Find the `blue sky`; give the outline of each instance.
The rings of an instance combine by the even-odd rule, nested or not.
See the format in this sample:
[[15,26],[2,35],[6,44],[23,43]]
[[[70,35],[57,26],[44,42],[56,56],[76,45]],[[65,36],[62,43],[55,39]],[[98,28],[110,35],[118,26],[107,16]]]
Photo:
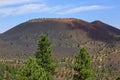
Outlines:
[[120,29],[120,0],[0,0],[0,33],[2,33],[15,26],[30,19],[39,18],[77,18],[85,20],[89,22],[91,22],[95,20],[100,20],[111,25],[116,27]]

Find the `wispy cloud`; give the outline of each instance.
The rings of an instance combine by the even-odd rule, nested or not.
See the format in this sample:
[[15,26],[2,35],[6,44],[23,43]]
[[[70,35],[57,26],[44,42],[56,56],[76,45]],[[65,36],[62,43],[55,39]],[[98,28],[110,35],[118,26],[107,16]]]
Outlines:
[[46,12],[51,13],[56,11],[62,8],[63,7],[59,6],[50,7],[45,4],[27,4],[20,6],[16,7],[2,8],[0,10],[0,14],[4,16],[14,15],[18,15],[32,13],[37,13]]
[[13,5],[25,3],[31,2],[35,2],[37,0],[0,0],[0,6],[4,6]]
[[57,14],[69,14],[76,13],[84,11],[96,10],[107,9],[112,7],[108,7],[96,5],[92,5],[90,6],[82,6],[73,8],[63,11],[57,12]]
[[5,16],[16,15],[20,15],[34,13],[43,13],[45,12],[49,14],[51,14],[49,13],[63,15],[67,14],[78,13],[82,11],[85,11],[96,10],[105,9],[109,7],[106,7],[98,5],[84,6],[80,6],[76,7],[65,5],[58,5],[50,6],[44,3],[40,3],[41,0],[0,0],[0,16]]

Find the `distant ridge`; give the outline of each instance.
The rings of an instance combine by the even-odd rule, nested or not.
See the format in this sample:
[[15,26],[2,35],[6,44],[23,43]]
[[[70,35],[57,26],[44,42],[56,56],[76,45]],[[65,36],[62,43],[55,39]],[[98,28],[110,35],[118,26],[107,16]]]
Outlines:
[[[105,31],[109,30],[107,31],[113,31],[115,33],[120,34],[120,30],[112,26],[98,20],[95,21],[90,24],[92,24],[96,27],[99,27],[100,30],[100,28],[103,30],[107,30]],[[102,26],[103,27],[101,27],[101,26]],[[104,29],[102,29],[102,28],[103,28]]]

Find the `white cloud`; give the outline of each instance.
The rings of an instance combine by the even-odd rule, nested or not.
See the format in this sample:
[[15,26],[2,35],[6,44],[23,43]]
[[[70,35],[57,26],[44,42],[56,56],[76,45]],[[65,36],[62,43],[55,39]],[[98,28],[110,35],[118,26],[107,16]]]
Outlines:
[[[12,1],[8,0],[0,0],[0,7],[1,5],[0,10],[0,16],[4,16],[17,15],[25,14],[34,13],[41,13],[45,12],[49,14],[50,13],[62,15],[60,14],[68,14],[77,13],[82,11],[97,10],[109,8],[107,7],[97,5],[85,6],[81,6],[73,8],[72,6],[64,5],[59,6],[59,5],[52,6],[48,6],[48,5],[44,3],[40,3],[41,0],[10,0]],[[39,3],[36,3],[37,1]],[[34,1],[35,3],[33,3]],[[21,5],[18,5],[19,4]],[[10,5],[12,6],[9,6]]]
[[0,6],[4,6],[13,5],[25,3],[36,1],[37,0],[0,0]]
[[50,7],[45,4],[26,4],[21,6],[15,7],[1,8],[0,9],[0,14],[3,16],[16,15],[18,15],[30,13],[41,13],[42,12],[53,13],[62,8],[62,6],[58,6]]
[[59,14],[69,14],[76,13],[84,11],[97,10],[110,8],[111,7],[106,7],[97,5],[93,5],[91,6],[82,6],[69,9],[65,11],[61,11],[56,13]]

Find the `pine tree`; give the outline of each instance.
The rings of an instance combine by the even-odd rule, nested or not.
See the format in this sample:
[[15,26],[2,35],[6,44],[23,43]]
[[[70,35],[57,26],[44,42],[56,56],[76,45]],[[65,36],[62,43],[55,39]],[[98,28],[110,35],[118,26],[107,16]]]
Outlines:
[[95,74],[92,68],[90,56],[88,52],[87,52],[85,48],[81,48],[79,52],[75,58],[75,65],[74,69],[76,72],[74,75],[74,80],[97,80],[95,78]]
[[17,80],[54,80],[53,76],[51,75],[53,75],[55,70],[55,66],[53,62],[54,60],[51,53],[52,49],[51,51],[51,43],[50,41],[45,34],[42,34],[39,39],[38,42],[38,47],[37,51],[35,55],[35,59],[29,59],[22,68],[19,69],[17,75]]
[[52,51],[51,46],[51,42],[50,41],[45,34],[42,34],[39,39],[38,42],[38,47],[37,51],[35,55],[38,65],[40,65],[43,69],[44,67],[45,71],[51,73],[49,74],[54,74],[55,68],[54,60],[51,53]]
[[49,74],[45,72],[45,71],[42,67],[37,64],[35,59],[29,58],[31,59],[28,59],[24,66],[18,70],[18,73],[16,77],[18,78],[15,80],[49,80]]

